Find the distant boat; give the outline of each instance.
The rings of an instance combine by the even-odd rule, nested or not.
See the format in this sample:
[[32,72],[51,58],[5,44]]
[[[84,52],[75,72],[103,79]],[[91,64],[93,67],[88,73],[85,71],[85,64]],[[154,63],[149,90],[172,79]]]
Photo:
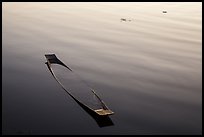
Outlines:
[[121,21],[128,21],[126,19],[122,18],[121,17]]
[[122,21],[133,21],[129,19],[130,20],[128,20],[124,18],[119,19]]
[[167,13],[167,11],[163,11],[163,13]]
[[[55,79],[68,94],[79,104],[84,106],[84,108],[86,108],[94,112],[98,115],[101,116],[105,116],[114,114],[115,113],[111,111],[100,98],[93,89],[91,89],[84,84],[79,81],[80,82],[76,83],[77,80],[73,80],[72,78],[69,79],[70,81],[67,80],[66,78],[72,77],[72,76],[75,77],[75,75],[72,69],[66,65],[61,61],[57,58],[55,54],[46,54],[45,56],[47,61],[46,63],[48,68]],[[57,67],[56,72],[61,71],[62,69],[63,75],[56,75],[55,73],[55,69],[52,68],[56,68],[56,64],[58,68]],[[71,83],[70,90],[66,85],[66,83]],[[73,89],[79,89],[77,90],[71,90]],[[67,77],[65,78],[62,77]],[[77,85],[80,84],[82,85]]]

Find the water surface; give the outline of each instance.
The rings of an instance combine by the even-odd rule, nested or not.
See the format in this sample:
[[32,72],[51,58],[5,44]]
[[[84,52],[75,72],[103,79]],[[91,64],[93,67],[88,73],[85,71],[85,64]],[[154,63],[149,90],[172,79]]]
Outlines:
[[[2,48],[2,130],[3,134],[32,134],[36,135],[43,134],[202,134],[202,76],[202,3],[178,3],[87,3],[78,3],[3,3],[2,16],[2,39],[3,37]],[[104,101],[115,114],[110,117],[114,124],[113,126],[99,127],[94,119],[81,108],[71,97],[67,95],[56,81],[52,77],[45,64],[45,59],[44,55],[48,53],[54,53],[76,72],[85,81],[92,86]],[[126,22],[120,20],[122,17],[131,20]],[[163,11],[168,11],[164,15]]]

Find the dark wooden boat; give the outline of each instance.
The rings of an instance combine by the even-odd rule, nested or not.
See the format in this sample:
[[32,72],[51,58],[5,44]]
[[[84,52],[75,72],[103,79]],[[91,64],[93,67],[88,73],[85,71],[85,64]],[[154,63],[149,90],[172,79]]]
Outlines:
[[48,68],[52,75],[55,79],[68,94],[79,104],[88,109],[96,114],[100,116],[105,116],[114,114],[105,104],[92,88],[89,87],[85,84],[83,82],[80,78],[76,76],[76,75],[71,68],[66,65],[60,60],[57,58],[55,54],[46,54],[45,56],[47,61],[46,63]]

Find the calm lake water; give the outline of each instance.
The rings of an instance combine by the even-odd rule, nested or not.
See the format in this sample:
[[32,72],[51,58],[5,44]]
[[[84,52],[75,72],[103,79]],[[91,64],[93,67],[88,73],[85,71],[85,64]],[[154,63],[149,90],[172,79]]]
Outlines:
[[[166,3],[78,3],[3,3],[2,18],[3,18],[2,33],[3,37],[2,54],[2,128],[3,134],[81,134],[202,134],[202,30],[202,2],[192,3]],[[85,81],[94,88],[110,109],[116,113],[110,116],[114,126],[99,127],[95,120],[78,105],[60,86],[54,79],[48,69],[45,63],[46,60],[44,55],[48,53],[55,53],[63,62],[69,66]],[[120,21],[121,18],[127,19],[127,21]],[[167,14],[162,12],[167,10]]]

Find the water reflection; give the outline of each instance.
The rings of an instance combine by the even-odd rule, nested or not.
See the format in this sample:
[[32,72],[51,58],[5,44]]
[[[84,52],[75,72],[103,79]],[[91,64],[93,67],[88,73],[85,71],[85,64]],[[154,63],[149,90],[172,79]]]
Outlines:
[[81,107],[81,109],[82,107],[84,111],[85,110],[97,123],[99,127],[113,126],[114,124],[109,116],[100,116],[84,105],[74,98],[73,98]]

